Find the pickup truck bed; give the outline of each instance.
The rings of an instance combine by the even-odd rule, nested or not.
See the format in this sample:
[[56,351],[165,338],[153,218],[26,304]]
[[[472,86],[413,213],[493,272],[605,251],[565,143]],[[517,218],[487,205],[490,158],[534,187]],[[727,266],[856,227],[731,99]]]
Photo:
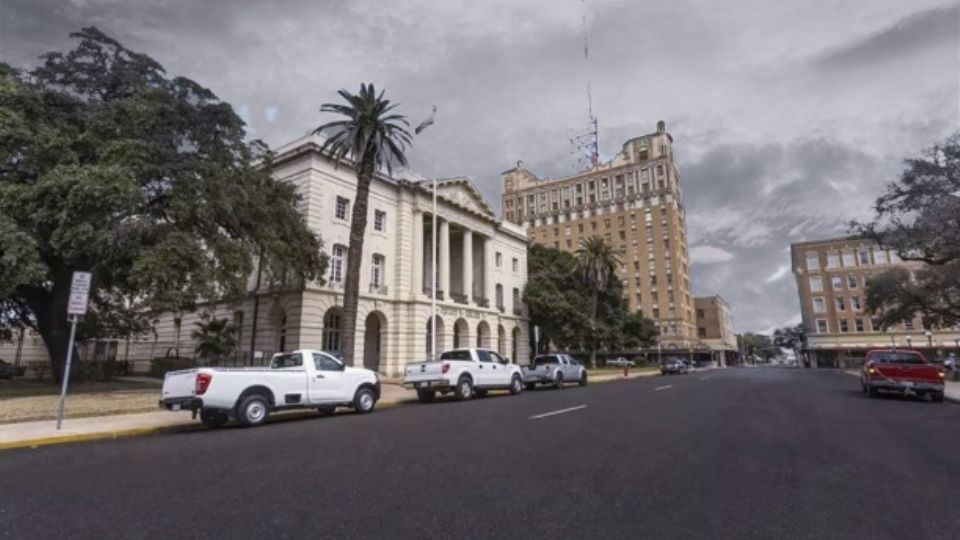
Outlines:
[[920,352],[909,350],[877,350],[868,352],[861,373],[861,386],[864,394],[874,398],[882,391],[891,391],[911,395],[929,395],[933,401],[943,401],[945,372],[939,366],[929,363]]

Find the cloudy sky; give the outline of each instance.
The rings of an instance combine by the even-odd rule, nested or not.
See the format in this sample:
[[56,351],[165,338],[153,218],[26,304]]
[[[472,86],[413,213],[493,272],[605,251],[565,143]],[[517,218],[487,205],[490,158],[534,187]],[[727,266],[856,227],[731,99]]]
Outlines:
[[441,0],[344,1],[0,0],[0,61],[26,68],[43,52],[70,48],[69,32],[90,24],[164,64],[168,72],[197,80],[234,105],[248,123],[251,134],[277,147],[323,122],[318,105],[336,99],[337,88],[356,89],[363,80],[382,86],[416,123],[438,105],[437,124],[416,140],[411,163],[423,174],[444,176],[467,175],[499,207],[499,173],[521,159],[541,177],[575,173],[569,138],[587,123],[585,80],[591,80],[603,156],[613,156],[627,138],[652,132],[659,118],[673,135],[687,202],[694,293],[722,295],[732,304],[738,331],[766,329],[799,321],[795,283],[789,267],[789,243],[845,233],[847,220],[868,217],[872,200],[899,171],[902,161],[958,130],[959,17],[957,4],[942,0],[800,0],[792,3],[773,0],[587,0],[590,66],[582,61],[581,0]]

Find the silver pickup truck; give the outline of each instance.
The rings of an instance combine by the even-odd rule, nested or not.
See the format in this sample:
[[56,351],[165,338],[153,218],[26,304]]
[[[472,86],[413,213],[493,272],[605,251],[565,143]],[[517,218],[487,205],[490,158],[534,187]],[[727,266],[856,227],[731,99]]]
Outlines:
[[552,385],[556,388],[562,388],[565,383],[576,383],[584,387],[588,381],[588,376],[585,367],[574,358],[566,354],[547,354],[536,356],[531,364],[523,367],[523,377],[527,389],[533,389],[538,384]]

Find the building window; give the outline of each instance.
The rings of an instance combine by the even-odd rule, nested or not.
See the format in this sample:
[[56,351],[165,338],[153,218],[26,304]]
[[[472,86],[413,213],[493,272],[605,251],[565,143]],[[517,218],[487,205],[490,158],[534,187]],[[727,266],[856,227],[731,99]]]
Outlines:
[[870,265],[870,251],[862,248],[859,252],[859,262],[861,266]]
[[849,332],[848,321],[845,319],[841,319],[839,322],[839,326],[840,332],[845,333]]
[[914,330],[914,325],[912,320],[910,321],[906,321],[904,324],[906,330]]
[[377,289],[381,288],[383,285],[385,258],[382,254],[375,254],[372,256],[371,277],[371,287]]
[[826,312],[824,299],[821,297],[813,298],[813,308],[815,313],[824,313]]
[[847,278],[847,284],[849,289],[857,289],[858,287],[858,281],[856,276],[852,275],[848,275]]
[[698,337],[703,338],[707,337],[706,336],[706,328],[702,327],[698,327]]
[[343,268],[346,251],[346,246],[340,245],[338,244],[333,246],[333,254],[331,262],[331,281],[335,283],[339,283],[343,281]]
[[882,250],[876,249],[873,254],[875,263],[879,265],[880,264],[887,264],[887,255],[886,251]]
[[340,338],[341,316],[338,310],[329,309],[324,318],[323,335],[322,342],[323,350],[331,352],[335,352],[340,351]]
[[814,253],[808,253],[806,257],[806,266],[808,271],[814,271],[819,270],[820,266],[819,265],[819,258],[818,254]]
[[495,298],[497,307],[500,311],[504,311],[505,306],[504,305],[504,301],[503,288],[502,284],[497,283],[495,287]]
[[838,276],[834,276],[832,279],[832,286],[833,290],[837,291],[843,289],[843,282],[842,278]]
[[810,290],[812,292],[822,292],[822,278],[819,276],[813,276],[809,278]]
[[836,297],[835,300],[835,306],[837,311],[841,311],[845,310],[845,305],[844,298],[842,297]]
[[855,311],[859,311],[861,310],[861,306],[860,297],[851,297],[850,302],[851,300],[851,309]]
[[584,227],[582,223],[578,224],[578,231],[579,233],[583,233],[584,231]]
[[817,328],[817,332],[823,334],[828,333],[828,328],[827,321],[824,319],[818,319],[816,322]]
[[840,258],[839,254],[835,253],[829,253],[827,256],[827,268],[838,268],[840,265]]
[[500,267],[502,266],[502,253],[500,252],[496,252],[495,255],[495,266],[499,268]]
[[381,210],[375,210],[374,215],[374,229],[377,231],[384,231],[386,227],[386,212]]
[[514,272],[518,272],[519,270],[519,262],[517,258],[512,258],[512,271]]
[[856,255],[853,251],[844,251],[842,254],[842,260],[844,267],[852,267],[856,265],[855,261]]
[[864,323],[864,319],[860,318],[856,318],[858,319],[855,319],[855,328],[857,332],[864,332],[865,328]]
[[337,196],[336,199],[335,218],[341,220],[346,220],[349,208],[349,199],[343,197]]

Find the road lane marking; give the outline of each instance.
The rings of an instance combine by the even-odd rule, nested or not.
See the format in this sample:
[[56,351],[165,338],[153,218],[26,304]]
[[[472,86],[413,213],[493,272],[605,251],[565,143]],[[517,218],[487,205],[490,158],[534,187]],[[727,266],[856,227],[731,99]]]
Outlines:
[[658,391],[659,391],[672,388],[674,386],[672,385],[667,385],[663,386],[657,387],[653,390]]
[[558,410],[531,416],[527,419],[538,419],[556,415],[574,411],[586,408],[587,404],[577,406]]

